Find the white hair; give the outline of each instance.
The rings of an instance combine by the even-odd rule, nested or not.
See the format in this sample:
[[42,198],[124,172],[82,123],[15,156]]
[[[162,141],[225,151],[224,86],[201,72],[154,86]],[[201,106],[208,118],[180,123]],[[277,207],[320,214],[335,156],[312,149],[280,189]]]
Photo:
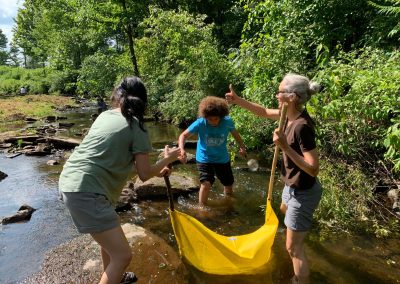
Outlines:
[[304,104],[310,99],[312,95],[316,93],[320,90],[320,86],[318,83],[311,81],[306,77],[304,76],[292,73],[288,73],[290,74],[286,74],[282,81],[284,84],[284,88],[285,92],[290,93],[296,93],[299,98],[299,102],[300,104]]

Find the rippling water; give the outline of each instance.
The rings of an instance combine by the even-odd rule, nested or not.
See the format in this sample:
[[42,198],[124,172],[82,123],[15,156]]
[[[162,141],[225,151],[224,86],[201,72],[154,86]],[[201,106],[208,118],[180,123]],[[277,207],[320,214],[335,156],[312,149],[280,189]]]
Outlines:
[[27,276],[37,271],[43,261],[44,253],[50,249],[78,235],[71,223],[64,206],[58,200],[58,194],[57,185],[54,179],[49,179],[49,172],[41,170],[41,166],[47,162],[48,158],[43,158],[19,156],[13,159],[8,159],[4,155],[0,155],[0,170],[8,174],[7,178],[0,182],[0,218],[12,215],[16,213],[22,204],[27,204],[38,210],[34,212],[30,221],[7,225],[0,226],[0,283],[15,283],[22,280]]
[[[56,246],[79,235],[73,226],[66,209],[58,199],[57,181],[62,165],[49,166],[45,163],[53,157],[30,157],[22,155],[12,159],[6,158],[4,154],[0,154],[0,170],[9,175],[0,184],[0,218],[15,214],[19,207],[25,203],[37,209],[28,222],[0,226],[0,283],[17,283],[38,270],[47,251]],[[246,234],[259,228],[264,222],[263,208],[266,200],[266,193],[269,180],[268,165],[259,165],[265,170],[254,172],[246,170],[246,161],[239,158],[234,162],[235,190],[235,203],[226,204],[222,195],[222,185],[217,181],[210,194],[210,200],[214,201],[215,205],[206,216],[200,215],[197,209],[197,192],[174,201],[177,209],[199,218],[207,226],[220,234],[229,235]],[[287,283],[292,274],[291,262],[285,249],[284,238],[284,229],[281,221],[272,250],[271,270],[262,275],[228,277],[207,275],[189,267],[190,271],[190,283]],[[357,264],[347,263],[341,264],[338,258],[321,251],[321,247],[309,246],[306,251],[311,261],[312,283],[367,283],[371,278],[360,270]],[[136,204],[132,210],[122,214],[122,221],[135,223],[148,229],[165,239],[172,246],[177,248],[168,213],[168,201],[144,201]],[[177,140],[180,130],[173,126],[161,123],[147,123],[153,145],[157,148]],[[77,138],[91,123],[90,111],[66,114],[69,122],[76,122],[75,126],[61,134]],[[359,240],[373,256],[387,248],[387,256],[392,254],[390,249],[397,244],[396,257],[381,257],[383,268],[387,263],[400,262],[399,249],[397,240],[391,243],[379,242],[381,248],[368,247],[366,240]],[[354,243],[339,242],[328,244],[333,250],[348,249],[352,254],[357,255],[354,250]],[[178,165],[174,169],[197,177],[196,165]],[[278,180],[273,195],[274,208],[278,208],[282,186]],[[373,283],[390,283],[374,279]],[[279,219],[283,217],[275,210]],[[156,159],[156,151],[151,158]]]

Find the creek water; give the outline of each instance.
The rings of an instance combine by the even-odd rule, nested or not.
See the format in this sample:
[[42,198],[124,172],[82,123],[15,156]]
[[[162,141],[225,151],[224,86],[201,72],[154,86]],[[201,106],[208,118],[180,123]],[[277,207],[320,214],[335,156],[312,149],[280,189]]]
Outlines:
[[[30,157],[21,155],[12,159],[7,158],[5,154],[0,154],[0,169],[9,176],[0,182],[0,218],[13,215],[24,202],[37,209],[28,222],[0,226],[0,283],[18,283],[30,275],[38,271],[47,251],[78,236],[65,207],[58,199],[57,181],[63,165],[49,166],[45,163],[53,157]],[[306,249],[311,265],[311,283],[400,283],[400,279],[396,282],[392,282],[393,277],[384,278],[386,265],[398,265],[400,261],[400,249],[397,240],[374,240],[362,238],[347,239],[341,238],[322,244],[310,240],[319,238],[316,232],[310,234]],[[223,204],[209,211],[209,216],[200,220],[211,229],[223,235],[238,235],[249,233],[259,228],[264,222],[263,206],[265,205],[269,174],[267,170],[270,166],[261,164],[258,171],[252,172],[247,169],[246,160],[238,158],[233,164],[235,180],[235,202],[229,206]],[[292,275],[292,265],[285,248],[285,232],[282,220],[283,216],[278,211],[282,185],[278,179],[275,184],[273,199],[273,206],[280,222],[272,250],[271,269],[261,275],[233,276],[219,276],[207,275],[189,266],[189,283],[288,283]],[[169,219],[167,199],[159,201],[144,201],[136,203],[130,211],[121,214],[122,222],[130,222],[143,227],[162,237],[177,251],[177,246]],[[181,130],[173,126],[165,123],[148,122],[147,124],[154,149],[160,149],[165,145],[177,140]],[[61,115],[69,117],[67,121],[76,123],[67,131],[62,133],[63,136],[75,137],[91,124],[90,114],[94,110],[85,110]],[[196,216],[197,192],[187,196],[178,198],[175,205],[179,210]],[[216,182],[210,195],[210,200],[219,201],[223,200],[221,183]],[[175,165],[175,170],[197,176],[195,165]],[[369,263],[382,265],[382,277],[372,276],[368,271]],[[157,151],[152,154],[152,159],[156,159]],[[333,256],[332,252],[344,251]],[[352,258],[345,258],[341,256],[347,254]],[[364,258],[371,257],[372,261]],[[362,251],[368,253],[358,254]]]

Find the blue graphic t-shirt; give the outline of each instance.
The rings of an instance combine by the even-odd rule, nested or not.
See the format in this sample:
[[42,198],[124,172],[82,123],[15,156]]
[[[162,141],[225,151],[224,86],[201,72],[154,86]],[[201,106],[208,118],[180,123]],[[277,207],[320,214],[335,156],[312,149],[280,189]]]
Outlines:
[[203,163],[225,163],[229,162],[230,158],[227,149],[227,138],[230,132],[234,130],[235,128],[233,120],[228,116],[223,117],[218,126],[212,126],[208,123],[206,118],[200,117],[188,127],[188,131],[192,134],[197,134],[198,138],[196,154],[196,161]]

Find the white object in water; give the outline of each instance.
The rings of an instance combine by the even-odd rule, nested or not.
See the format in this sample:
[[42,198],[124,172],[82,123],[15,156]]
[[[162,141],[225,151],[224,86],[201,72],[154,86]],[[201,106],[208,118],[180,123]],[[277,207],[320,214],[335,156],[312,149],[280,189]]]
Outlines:
[[259,166],[258,162],[256,161],[258,160],[253,159],[249,159],[251,160],[248,160],[247,164],[249,168],[249,170],[253,172],[258,170]]

